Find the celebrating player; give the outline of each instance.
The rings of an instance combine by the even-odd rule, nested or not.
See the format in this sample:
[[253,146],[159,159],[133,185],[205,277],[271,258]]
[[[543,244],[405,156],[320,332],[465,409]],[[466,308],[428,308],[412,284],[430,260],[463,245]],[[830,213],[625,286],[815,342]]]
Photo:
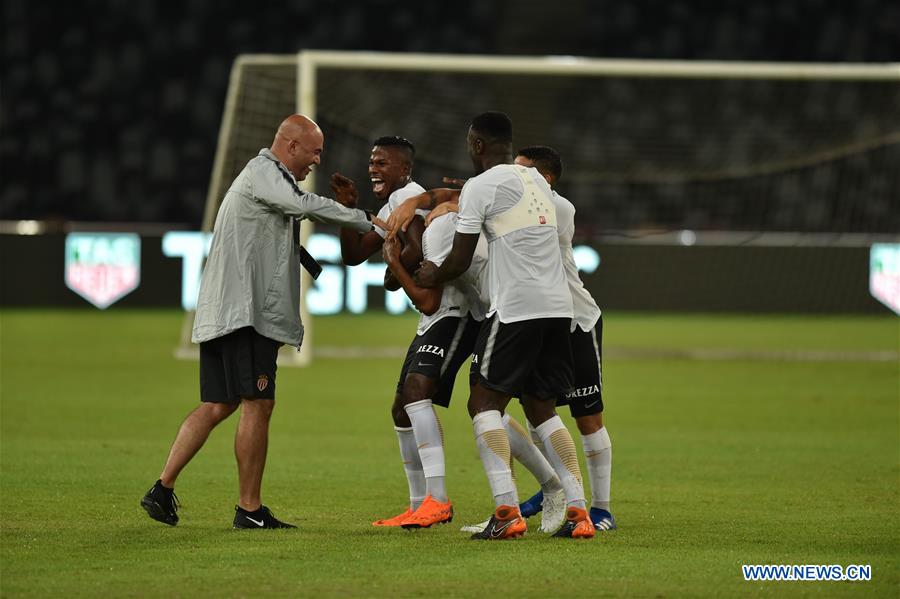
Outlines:
[[[479,451],[497,507],[485,530],[472,536],[476,539],[519,538],[528,528],[520,513],[510,465],[510,443],[501,416],[511,396],[521,396],[526,415],[536,429],[566,493],[567,507],[566,522],[556,535],[585,538],[595,536],[587,512],[573,440],[554,410],[554,398],[572,389],[571,352],[567,336],[573,312],[557,241],[556,214],[549,186],[536,170],[512,164],[512,125],[505,114],[489,111],[474,118],[466,140],[477,176],[467,182],[461,193],[459,218],[451,252],[440,266],[425,261],[416,276],[416,283],[423,287],[440,286],[467,271],[482,230],[488,243],[491,310],[480,331],[475,352],[478,357],[477,379],[468,403]],[[406,214],[393,219],[400,224]]]

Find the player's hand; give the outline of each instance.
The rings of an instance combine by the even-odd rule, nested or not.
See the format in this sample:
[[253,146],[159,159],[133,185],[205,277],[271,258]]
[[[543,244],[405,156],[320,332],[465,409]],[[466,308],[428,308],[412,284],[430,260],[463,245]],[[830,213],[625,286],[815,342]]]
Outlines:
[[350,179],[336,172],[332,174],[331,181],[331,189],[335,196],[335,200],[339,203],[349,208],[356,208],[358,200],[358,192],[354,182]]
[[371,217],[371,221],[373,225],[385,231],[389,230],[388,224],[373,214]]
[[432,261],[424,261],[414,276],[415,283],[419,286],[425,288],[430,288],[437,287],[438,284],[436,275],[438,268]]
[[391,266],[395,265],[399,260],[402,247],[402,244],[399,239],[395,237],[396,238],[389,238],[384,241],[382,248],[383,257],[386,263]]
[[466,183],[467,179],[463,179],[448,177],[442,177],[443,184],[444,183],[455,186],[460,188]]
[[408,199],[401,204],[391,212],[387,222],[387,239],[392,239],[401,231],[405,232],[416,214],[418,207],[418,201],[422,198],[428,198],[428,192]]
[[446,203],[440,204],[426,215],[424,222],[426,227],[431,224],[434,219],[451,212],[458,212],[459,209],[458,202],[444,202]]

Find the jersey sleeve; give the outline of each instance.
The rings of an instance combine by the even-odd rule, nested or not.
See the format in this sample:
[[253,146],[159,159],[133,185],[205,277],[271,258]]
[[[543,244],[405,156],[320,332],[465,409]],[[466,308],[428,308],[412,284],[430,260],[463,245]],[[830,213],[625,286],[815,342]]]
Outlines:
[[476,234],[481,232],[485,221],[489,205],[493,200],[493,194],[491,188],[478,181],[473,180],[466,183],[462,189],[459,201],[459,211],[456,226],[456,232],[467,234]]
[[[389,217],[391,212],[391,208],[387,202],[382,207],[377,214],[377,218],[381,220],[386,222]],[[373,226],[373,230],[380,236],[384,239],[386,236],[386,232],[377,226]]]
[[431,222],[424,232],[422,240],[423,257],[426,261],[430,261],[440,267],[451,251],[456,230],[455,225],[457,220],[456,215],[452,213],[448,213],[439,217]]
[[371,230],[372,226],[368,216],[362,210],[346,207],[329,198],[300,190],[294,181],[290,180],[289,176],[273,164],[261,164],[252,170],[251,193],[257,201],[284,215],[310,219],[319,222],[335,224],[365,232]]

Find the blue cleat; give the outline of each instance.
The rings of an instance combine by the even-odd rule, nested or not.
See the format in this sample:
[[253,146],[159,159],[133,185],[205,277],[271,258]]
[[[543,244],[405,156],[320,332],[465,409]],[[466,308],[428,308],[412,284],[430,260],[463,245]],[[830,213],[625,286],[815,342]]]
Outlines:
[[537,493],[527,500],[519,504],[519,507],[522,517],[528,518],[542,512],[543,492],[539,490]]
[[589,517],[596,530],[601,531],[615,530],[617,526],[613,517],[609,511],[598,508],[590,507]]

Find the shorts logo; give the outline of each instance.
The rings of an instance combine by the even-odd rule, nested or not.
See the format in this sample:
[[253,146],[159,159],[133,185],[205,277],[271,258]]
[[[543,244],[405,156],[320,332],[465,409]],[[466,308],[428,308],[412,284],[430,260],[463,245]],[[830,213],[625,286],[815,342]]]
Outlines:
[[546,220],[545,216],[541,215],[540,217],[539,215],[539,223],[542,225],[546,224],[547,221]]
[[444,349],[438,346],[430,345],[420,345],[416,353],[430,353],[438,356],[442,358],[445,356]]
[[569,399],[575,397],[583,397],[601,392],[598,385],[591,385],[591,386],[579,388],[576,389],[572,392],[566,395],[566,398]]
[[268,387],[269,381],[268,377],[265,375],[260,375],[257,380],[256,385],[257,389],[261,392],[265,390]]

